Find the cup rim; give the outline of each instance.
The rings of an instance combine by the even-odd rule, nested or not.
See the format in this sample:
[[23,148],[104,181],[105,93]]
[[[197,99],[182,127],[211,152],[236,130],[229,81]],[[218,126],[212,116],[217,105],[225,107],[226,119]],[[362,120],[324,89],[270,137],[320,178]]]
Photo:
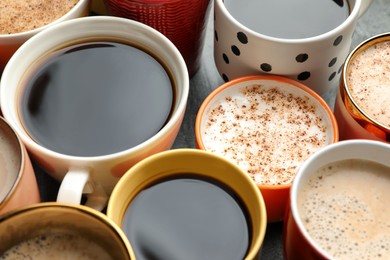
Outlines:
[[6,34],[0,34],[0,40],[11,40],[15,38],[19,38],[21,37],[28,38],[49,27],[58,23],[65,21],[70,18],[75,17],[75,13],[77,13],[85,4],[89,4],[89,0],[79,0],[71,9],[62,16],[56,19],[45,25],[31,30],[19,32],[18,33]]
[[[306,170],[313,162],[320,161],[321,166],[325,165],[325,163],[322,163],[320,158],[327,154],[331,154],[334,150],[346,149],[346,147],[354,148],[355,151],[359,150],[358,147],[365,146],[377,147],[381,149],[386,149],[390,152],[390,145],[386,143],[380,141],[364,139],[351,139],[337,142],[324,147],[319,150],[308,158],[300,167],[292,185],[289,194],[290,198],[289,203],[289,210],[291,211],[292,217],[297,226],[298,230],[315,251],[327,259],[331,259],[331,257],[324,249],[319,246],[317,242],[312,239],[304,226],[303,222],[299,215],[297,201],[298,193],[298,189],[301,184],[302,180],[305,176],[312,175],[309,173],[305,173]],[[325,161],[333,162],[340,161],[338,160],[352,159],[356,157],[354,154],[346,154],[345,158],[337,159],[339,158],[334,158]]]
[[350,12],[347,18],[344,22],[340,24],[336,27],[331,30],[319,35],[303,38],[291,38],[293,39],[275,37],[266,35],[255,31],[242,24],[232,16],[225,6],[223,2],[225,0],[215,0],[215,5],[218,6],[218,9],[221,10],[225,17],[226,17],[237,27],[243,30],[252,34],[256,37],[265,39],[269,41],[290,44],[298,44],[314,42],[326,40],[333,35],[335,35],[340,32],[343,31],[352,24],[359,15],[359,11],[362,5],[362,0],[355,0],[353,8]]
[[[348,71],[350,64],[354,59],[357,56],[362,52],[366,50],[376,44],[389,41],[390,43],[390,32],[387,32],[375,35],[365,40],[359,44],[349,53],[343,66],[342,75],[340,81],[340,92],[343,97],[342,102],[346,107],[349,113],[353,118],[356,121],[365,128],[367,128],[358,121],[362,120],[365,123],[371,125],[379,130],[384,132],[385,137],[390,136],[390,126],[387,126],[375,119],[362,109],[353,97],[350,89],[348,86]],[[352,111],[348,108],[348,104],[352,106]],[[357,111],[356,115],[353,111]],[[384,140],[386,141],[386,137]]]
[[[327,113],[332,124],[333,134],[333,138],[332,143],[338,142],[339,138],[339,134],[338,125],[335,117],[331,109],[324,99],[318,94],[316,92],[305,85],[299,82],[285,77],[266,74],[268,75],[252,75],[239,77],[224,83],[215,89],[205,98],[200,107],[197,114],[195,124],[195,139],[197,147],[202,150],[207,150],[202,140],[201,127],[202,119],[205,113],[207,107],[215,97],[217,95],[223,91],[240,83],[261,80],[277,81],[286,83],[289,85],[297,87],[306,92],[310,96],[315,98],[321,105]],[[288,189],[291,187],[291,183],[286,184],[270,185],[260,184],[256,184],[260,189],[275,190]]]
[[0,123],[2,128],[8,128],[13,137],[17,141],[18,145],[17,149],[20,155],[20,163],[18,169],[17,175],[15,179],[10,187],[9,191],[5,194],[4,198],[0,198],[0,210],[7,205],[7,204],[11,199],[12,196],[20,185],[21,179],[25,173],[26,161],[27,160],[26,156],[25,149],[20,138],[13,127],[1,116],[0,117]]
[[[213,158],[222,161],[237,172],[242,173],[240,177],[244,178],[249,188],[251,188],[255,194],[256,200],[260,202],[259,205],[260,210],[259,214],[261,219],[259,222],[259,233],[257,238],[253,241],[253,237],[252,240],[253,244],[251,252],[245,256],[245,259],[254,259],[256,255],[260,252],[265,236],[267,221],[266,208],[264,200],[260,192],[254,183],[246,173],[242,169],[232,162],[223,157],[213,153],[206,151],[193,148],[180,148],[178,149],[173,149],[157,153],[146,158],[136,164],[123,175],[114,188],[109,199],[107,209],[107,216],[115,221],[113,222],[122,221],[123,216],[122,213],[114,214],[115,210],[114,205],[120,195],[122,190],[128,189],[126,184],[132,179],[139,174],[139,170],[158,161],[164,160],[168,158],[179,157],[181,156],[194,157],[192,156]],[[172,167],[172,173],[174,174],[183,170]],[[139,186],[146,186],[142,182]],[[205,175],[202,173],[194,173],[196,174]],[[131,199],[126,198],[127,202]],[[118,218],[114,216],[118,214]]]
[[105,225],[111,229],[121,240],[129,255],[130,259],[136,259],[131,245],[127,237],[123,231],[116,223],[103,213],[93,209],[86,206],[60,202],[42,202],[20,208],[6,213],[0,216],[0,223],[14,217],[18,216],[27,212],[35,211],[45,209],[65,209],[71,211],[76,211],[81,212],[86,215],[90,216],[98,220],[100,223]]
[[[24,129],[20,120],[14,119],[15,114],[19,119],[18,112],[11,112],[14,110],[5,97],[5,87],[0,89],[0,104],[2,108],[4,117],[9,118],[8,123],[13,125],[19,135],[25,144],[32,147],[41,153],[48,155],[54,158],[69,160],[76,162],[93,162],[105,160],[110,160],[130,154],[137,154],[147,147],[151,147],[154,142],[161,139],[170,132],[181,119],[186,107],[189,91],[189,77],[185,61],[175,45],[164,35],[155,29],[151,27],[136,21],[124,18],[108,16],[89,16],[85,17],[76,18],[55,24],[31,37],[19,48],[11,58],[4,69],[0,83],[0,86],[4,86],[12,77],[14,67],[16,67],[18,62],[27,51],[39,41],[46,38],[50,38],[50,35],[59,31],[64,28],[75,28],[83,24],[88,24],[96,27],[100,24],[110,24],[119,30],[127,29],[130,27],[142,30],[145,34],[154,37],[158,37],[162,44],[168,48],[170,52],[174,54],[178,66],[182,69],[178,74],[177,78],[181,80],[180,91],[173,105],[174,109],[168,121],[157,133],[140,144],[118,152],[95,156],[79,156],[64,154],[51,150],[35,142],[27,133]],[[36,59],[27,65],[30,66]],[[71,38],[73,40],[77,32]],[[16,105],[15,101],[11,101]]]

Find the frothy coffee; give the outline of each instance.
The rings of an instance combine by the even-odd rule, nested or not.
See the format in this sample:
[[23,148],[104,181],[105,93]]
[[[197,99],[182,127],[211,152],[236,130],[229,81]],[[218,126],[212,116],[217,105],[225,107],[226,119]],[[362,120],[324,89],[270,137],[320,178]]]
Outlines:
[[387,205],[390,200],[390,168],[374,162],[365,160],[350,159],[329,164],[317,170],[306,183],[303,183],[298,194],[298,210],[306,230],[317,243],[322,248],[334,258],[341,259],[388,259],[390,252],[390,210]]
[[206,150],[220,154],[232,160],[248,172],[252,179],[258,184],[268,185],[289,184],[294,177],[300,164],[321,147],[331,142],[329,135],[329,120],[325,120],[325,113],[317,103],[304,94],[296,92],[290,93],[271,84],[267,85],[254,84],[229,91],[217,102],[211,103],[205,113],[205,118],[202,124],[201,135]]
[[390,45],[390,41],[383,41],[375,44],[357,54],[350,62],[347,71],[347,78],[348,88],[353,99],[362,110],[373,119],[382,124],[390,128]]
[[103,248],[94,242],[80,236],[64,234],[51,234],[49,235],[43,235],[25,241],[13,247],[4,253],[0,258],[9,260],[18,259],[63,259],[108,260],[112,258]]
[[0,34],[12,34],[32,30],[44,26],[56,20],[64,15],[76,5],[79,0],[30,0],[26,1],[4,0],[0,0]]
[[2,121],[0,121],[0,203],[4,200],[12,188],[12,187],[17,179],[19,174],[21,163],[21,156],[20,145],[16,137],[8,127],[5,127],[5,123]]

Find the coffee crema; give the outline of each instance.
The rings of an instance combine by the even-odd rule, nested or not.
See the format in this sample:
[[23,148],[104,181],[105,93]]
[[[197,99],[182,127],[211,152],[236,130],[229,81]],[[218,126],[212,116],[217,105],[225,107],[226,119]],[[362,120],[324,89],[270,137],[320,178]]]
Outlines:
[[358,107],[368,115],[372,119],[389,128],[390,128],[390,46],[390,41],[383,41],[374,44],[366,49],[363,50],[353,57],[348,65],[346,74],[347,83],[347,87],[352,98]]
[[222,155],[232,160],[245,170],[257,184],[268,185],[290,184],[295,175],[300,164],[316,151],[331,142],[327,123],[324,113],[308,96],[301,94],[293,94],[272,86],[255,84],[244,87],[238,88],[223,95],[220,101],[211,103],[205,111],[205,118],[201,128],[202,141],[206,150]]
[[68,155],[81,156],[99,156],[124,151],[140,144],[156,134],[165,124],[169,118],[174,100],[174,92],[170,74],[166,71],[164,66],[150,54],[140,49],[127,44],[108,41],[95,41],[76,44],[49,53],[29,69],[21,84],[21,96],[19,100],[19,111],[24,127],[33,140],[45,147],[56,152]]
[[349,5],[347,0],[291,0],[287,1],[283,0],[274,0],[270,1],[258,0],[224,0],[224,4],[229,12],[236,20],[255,32],[274,37],[289,39],[299,39],[317,36],[328,32],[342,24],[349,17]]
[[320,168],[299,188],[297,204],[299,214],[305,228],[314,241],[333,258],[340,259],[388,259],[390,255],[390,210],[388,206],[390,199],[390,168],[381,164],[366,160],[350,159],[331,163]]
[[141,191],[131,202],[125,213],[122,228],[125,232],[134,250],[137,259],[244,259],[250,244],[251,237],[250,222],[247,218],[247,210],[234,192],[228,187],[209,178],[200,178],[189,173],[182,176],[162,180]]
[[0,34],[11,34],[23,32],[35,29],[46,25],[58,19],[63,16],[73,8],[80,0],[30,0],[26,1],[4,0],[0,0]]
[[53,234],[43,235],[29,239],[18,244],[7,250],[4,254],[0,256],[0,260],[34,259],[46,260],[53,259],[97,260],[114,260],[100,245],[86,238],[79,236],[67,234],[62,234]]

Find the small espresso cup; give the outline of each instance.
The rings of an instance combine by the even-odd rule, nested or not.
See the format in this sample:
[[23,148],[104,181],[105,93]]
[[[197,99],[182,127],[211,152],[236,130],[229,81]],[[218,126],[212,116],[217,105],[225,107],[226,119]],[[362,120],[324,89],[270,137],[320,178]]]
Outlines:
[[0,251],[0,256],[11,259],[17,256],[21,259],[113,259],[128,260],[135,259],[133,251],[128,240],[123,232],[115,223],[102,213],[84,206],[59,203],[53,203],[45,202],[16,210],[0,217],[0,232],[1,236]]
[[221,155],[231,160],[246,171],[261,191],[266,205],[268,222],[282,221],[287,203],[289,189],[300,165],[315,151],[331,143],[338,141],[338,132],[337,123],[331,110],[324,100],[317,94],[306,86],[296,81],[283,77],[267,75],[241,77],[230,81],[215,89],[203,102],[199,109],[196,119],[195,128],[196,144],[198,148]]
[[215,0],[214,5],[215,12],[214,23],[214,58],[218,71],[225,81],[233,79],[241,76],[259,74],[275,74],[296,80],[308,86],[322,96],[334,89],[338,84],[342,66],[349,52],[355,26],[359,17],[368,7],[371,1],[359,0],[325,1],[321,3],[306,1],[249,1],[244,5],[238,0]]
[[390,145],[386,143],[372,140],[348,140],[332,144],[319,151],[309,158],[301,167],[291,187],[289,206],[284,223],[283,238],[284,253],[285,259],[388,259],[390,255],[389,247],[390,235],[388,200],[390,196],[390,164],[388,159],[390,155]]
[[[4,3],[9,7],[2,7],[2,14],[6,15],[0,21],[0,74],[9,60],[14,53],[23,43],[36,34],[54,24],[75,18],[87,16],[89,13],[90,0],[80,0],[72,7],[66,7],[71,5],[74,0],[66,0],[61,3],[62,8],[45,9],[41,7],[43,2],[38,6],[31,6],[31,3],[25,3],[25,7],[21,2],[11,1],[5,1],[8,3]],[[16,25],[26,26],[24,30],[23,27],[15,26]],[[11,29],[9,24],[14,24]],[[53,5],[53,3],[48,3],[49,5]]]
[[390,112],[388,108],[390,105],[390,85],[389,80],[390,76],[390,72],[388,68],[390,62],[390,58],[388,54],[390,51],[390,33],[384,33],[370,38],[358,45],[348,56],[344,66],[340,83],[336,98],[334,112],[339,124],[340,136],[340,140],[353,139],[368,139],[387,142],[390,142]]
[[166,36],[171,40],[182,54],[187,66],[190,78],[199,70],[201,63],[201,58],[205,40],[206,28],[212,1],[208,0],[157,0],[104,0],[107,8],[108,14],[115,16],[126,18],[141,22],[155,28]]
[[[104,16],[95,16],[74,19],[51,26],[23,44],[7,64],[1,79],[1,106],[4,116],[14,128],[38,165],[61,183],[57,200],[63,202],[80,203],[83,191],[88,196],[87,205],[99,210],[105,207],[110,193],[118,180],[130,167],[140,160],[152,154],[169,149],[173,144],[183,119],[189,90],[189,79],[185,62],[176,47],[163,35],[149,26],[128,19]],[[62,74],[53,77],[50,73],[60,66],[62,62],[49,66],[48,73],[37,77],[38,87],[27,88],[27,84],[35,79],[28,78],[50,61],[51,54],[58,58],[70,54],[68,61],[73,59],[79,51],[86,54],[75,65]],[[128,134],[134,130],[138,131],[134,135],[146,135],[137,143],[133,143]],[[95,154],[96,150],[111,147],[114,143],[122,148]],[[131,66],[116,64],[117,60],[133,63],[130,53],[134,53],[134,59],[138,61]],[[87,58],[101,60],[96,62],[100,70],[95,72],[93,63],[85,64]],[[148,83],[157,76],[164,78],[157,85]],[[26,125],[36,119],[42,119],[45,125],[35,122],[28,130]],[[88,149],[87,153],[73,153],[73,149]],[[61,84],[69,81],[68,85],[55,90]],[[69,92],[68,86],[80,86]],[[133,80],[122,80],[132,74]],[[137,103],[137,108],[131,109],[127,107]],[[51,108],[39,106],[45,102]],[[119,50],[113,57],[111,50]],[[115,72],[117,77],[107,76]],[[55,93],[48,98],[44,94]],[[27,89],[34,90],[31,95]],[[97,52],[90,55],[89,51]],[[57,51],[63,53],[58,56]],[[36,102],[36,95],[40,96]],[[173,96],[170,100],[169,93]]]
[[21,207],[40,202],[40,195],[34,171],[28,154],[23,144],[13,129],[1,116],[0,119],[0,215],[4,213]]
[[152,155],[140,162],[130,169],[119,181],[110,198],[106,214],[123,229],[129,240],[138,259],[255,259],[259,256],[266,229],[266,209],[261,193],[244,171],[226,159],[214,154],[196,149],[176,149]]

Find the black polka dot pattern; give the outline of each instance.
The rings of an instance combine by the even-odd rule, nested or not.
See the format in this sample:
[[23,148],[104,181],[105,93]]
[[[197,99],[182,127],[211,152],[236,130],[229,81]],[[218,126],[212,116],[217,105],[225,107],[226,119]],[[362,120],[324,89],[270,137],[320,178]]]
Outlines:
[[240,49],[235,45],[232,45],[231,48],[232,52],[237,56],[239,56],[241,53]]
[[337,61],[337,57],[334,58],[329,62],[328,66],[330,67],[334,66],[334,65]]
[[262,63],[260,66],[261,70],[265,72],[271,72],[272,70],[272,66],[270,64],[266,63]]
[[241,32],[238,32],[237,35],[237,39],[243,44],[248,44],[248,39],[245,33]]
[[298,80],[303,81],[307,80],[311,75],[311,73],[307,71],[300,73],[297,77]]
[[225,82],[228,82],[229,80],[229,79],[226,74],[222,74],[222,77]]
[[302,54],[297,55],[295,59],[296,59],[297,62],[301,63],[305,62],[308,58],[308,54],[304,53],[300,53]]
[[216,30],[214,33],[215,39],[218,43],[218,34]]
[[223,57],[223,59],[226,64],[230,64],[228,63],[230,62],[228,57],[224,52]]
[[335,39],[333,44],[334,46],[338,46],[342,41],[343,40],[343,36],[341,35],[339,36]]
[[333,80],[336,75],[336,72],[334,72],[329,76],[328,80],[330,81]]

